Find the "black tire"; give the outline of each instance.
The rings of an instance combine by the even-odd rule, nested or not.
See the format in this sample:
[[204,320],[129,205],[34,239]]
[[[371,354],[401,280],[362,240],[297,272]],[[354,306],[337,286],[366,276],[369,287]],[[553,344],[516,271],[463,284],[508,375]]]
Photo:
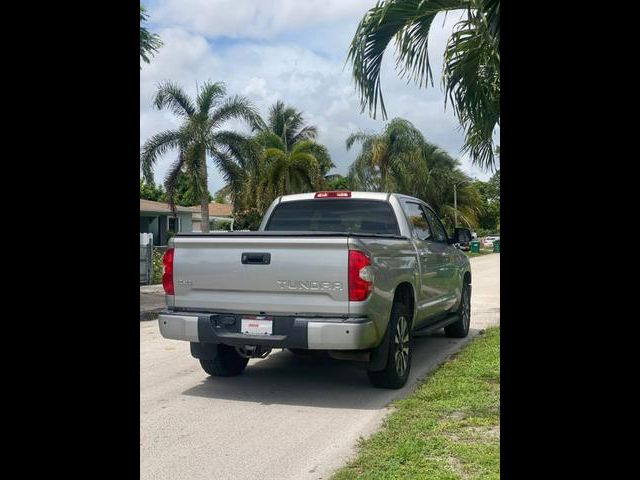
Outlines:
[[368,371],[368,376],[371,383],[378,388],[398,389],[402,387],[406,384],[410,372],[412,352],[411,343],[412,336],[411,329],[411,313],[408,307],[402,303],[396,302],[393,306],[390,321],[388,327],[389,342],[387,360],[384,369],[379,371]]
[[234,347],[222,344],[217,344],[217,354],[215,359],[211,360],[199,359],[201,366],[206,373],[212,376],[218,376],[222,377],[235,376],[241,374],[246,367],[249,359],[241,356],[235,349]]
[[306,357],[311,356],[317,353],[317,351],[315,350],[302,349],[294,348],[289,348],[288,350],[292,353],[298,356],[304,356]]
[[460,318],[458,321],[447,326],[444,328],[446,336],[453,338],[463,338],[467,336],[469,331],[471,316],[471,307],[470,303],[471,293],[471,286],[466,282],[464,283],[462,292],[460,305],[457,312]]

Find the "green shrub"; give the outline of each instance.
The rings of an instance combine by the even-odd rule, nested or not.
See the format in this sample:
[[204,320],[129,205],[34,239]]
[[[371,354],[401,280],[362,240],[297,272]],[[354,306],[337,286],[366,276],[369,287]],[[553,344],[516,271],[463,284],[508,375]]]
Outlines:
[[258,229],[262,220],[263,213],[255,209],[251,209],[234,213],[235,220],[234,225],[234,230],[251,230],[253,231]]
[[163,265],[163,258],[164,252],[154,248],[152,258],[153,271],[152,278],[152,284],[158,284],[162,283]]

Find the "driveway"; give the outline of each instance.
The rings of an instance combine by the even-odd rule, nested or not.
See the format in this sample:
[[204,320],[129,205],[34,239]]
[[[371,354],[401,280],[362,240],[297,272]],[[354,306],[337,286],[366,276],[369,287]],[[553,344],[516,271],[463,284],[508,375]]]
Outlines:
[[421,379],[469,341],[480,329],[499,324],[500,292],[500,254],[471,258],[473,280],[471,335],[465,339],[450,339],[439,333],[415,339],[411,378],[402,390],[381,390],[369,386],[364,366],[325,358],[299,358],[287,351],[275,351],[265,359],[251,361],[242,376],[229,378],[209,378],[190,355],[188,343],[163,339],[160,335],[156,321],[142,321],[140,328],[140,479],[167,479],[326,479],[352,455],[358,439],[375,431],[388,411],[389,402],[410,393]]

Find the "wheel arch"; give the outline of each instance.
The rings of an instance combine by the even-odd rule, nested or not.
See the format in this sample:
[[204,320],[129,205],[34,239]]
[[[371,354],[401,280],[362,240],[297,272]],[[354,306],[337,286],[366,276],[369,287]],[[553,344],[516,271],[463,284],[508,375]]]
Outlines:
[[413,324],[416,314],[416,299],[415,288],[410,282],[404,281],[397,285],[394,291],[394,302],[399,301],[407,305],[412,313],[411,323]]

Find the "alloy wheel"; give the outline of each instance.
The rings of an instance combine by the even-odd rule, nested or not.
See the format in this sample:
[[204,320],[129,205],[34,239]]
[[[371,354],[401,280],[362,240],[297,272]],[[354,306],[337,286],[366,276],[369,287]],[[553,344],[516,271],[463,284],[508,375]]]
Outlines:
[[395,365],[397,374],[402,377],[407,369],[409,360],[409,329],[407,320],[405,316],[400,316],[397,321],[396,330],[394,338],[395,348]]

